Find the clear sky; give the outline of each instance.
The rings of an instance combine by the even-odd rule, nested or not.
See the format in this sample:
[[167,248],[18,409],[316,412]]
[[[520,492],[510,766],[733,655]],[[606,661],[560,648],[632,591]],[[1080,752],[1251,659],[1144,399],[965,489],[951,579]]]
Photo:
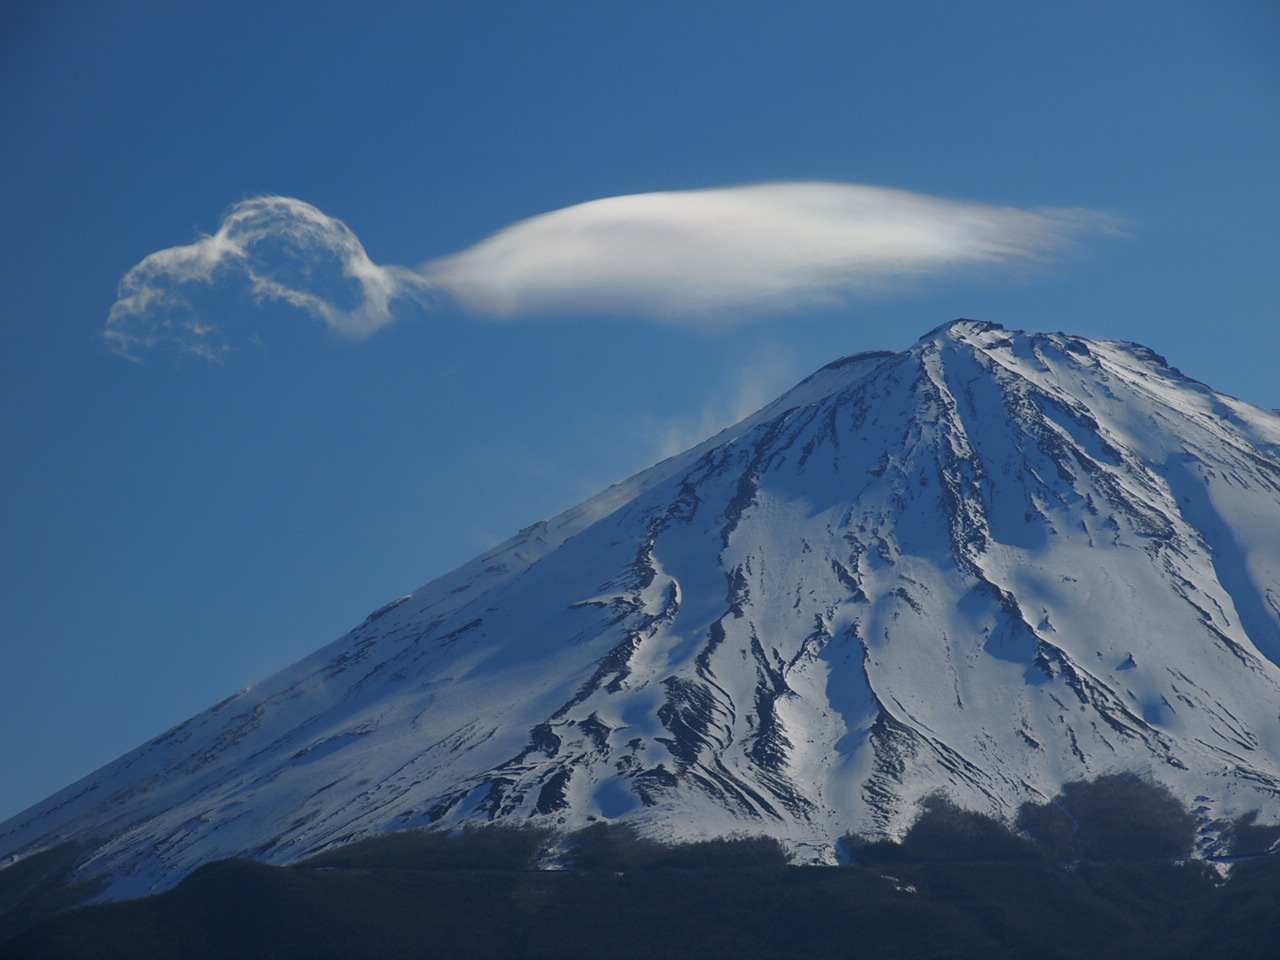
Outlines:
[[[1280,407],[1280,4],[1260,2],[675,2],[48,2],[0,6],[0,654],[0,820],[345,632],[373,609],[744,414],[831,359],[867,349],[904,349],[931,327],[963,315],[1019,328],[1138,340],[1213,387],[1262,406]],[[295,198],[324,216],[320,247],[288,246],[288,216],[218,286],[156,273],[140,287],[117,286],[148,255],[214,235],[239,203],[266,195]],[[334,283],[307,259],[329,250],[340,220],[403,296],[381,313],[349,300],[338,314],[253,297],[248,271],[317,298]],[[603,197],[790,181],[891,188],[808,193],[743,191],[675,196],[661,208],[692,219],[644,232],[658,201],[593,206],[503,234],[512,249],[474,246],[512,223]],[[106,335],[117,297],[180,288],[192,294],[178,315],[129,313]],[[877,258],[906,216],[914,233],[886,260]],[[821,283],[812,271],[830,246],[838,263]],[[187,330],[216,361],[160,331]],[[585,262],[563,252],[584,235],[592,247]]]

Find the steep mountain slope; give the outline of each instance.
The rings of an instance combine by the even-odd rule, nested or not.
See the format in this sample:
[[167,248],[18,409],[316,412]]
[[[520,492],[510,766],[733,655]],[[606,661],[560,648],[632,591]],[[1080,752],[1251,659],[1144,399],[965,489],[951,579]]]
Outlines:
[[0,847],[10,861],[73,839],[93,841],[75,876],[105,878],[107,898],[161,890],[210,859],[240,854],[280,863],[374,831],[498,818],[580,827],[593,818],[629,818],[652,836],[688,839],[740,831],[783,837],[801,857],[824,858],[843,832],[896,834],[913,818],[915,800],[940,788],[962,805],[1002,815],[1057,793],[1066,781],[1124,769],[1152,774],[1210,818],[1260,808],[1268,820],[1280,817],[1280,416],[1212,392],[1137,344],[1010,332],[994,324],[959,320],[928,333],[906,352],[862,354],[829,365],[744,422],[543,524],[382,610],[318,653],[208,710],[0,826]]

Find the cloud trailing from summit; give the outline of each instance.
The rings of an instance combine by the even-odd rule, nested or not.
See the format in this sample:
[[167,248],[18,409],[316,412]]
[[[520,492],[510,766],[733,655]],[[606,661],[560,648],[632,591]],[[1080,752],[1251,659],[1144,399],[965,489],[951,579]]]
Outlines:
[[1110,226],[1108,216],[1086,210],[1022,209],[953,200],[882,187],[837,183],[795,182],[621,196],[586,202],[517,222],[469,248],[414,268],[376,265],[347,225],[300,200],[273,195],[236,203],[213,236],[151,254],[125,275],[107,321],[106,337],[123,354],[163,345],[216,358],[231,348],[227,321],[214,307],[224,289],[237,287],[255,303],[282,302],[301,309],[340,334],[362,338],[408,312],[447,296],[475,315],[506,319],[569,313],[636,316],[664,322],[729,323],[759,315],[889,292],[915,280],[968,270],[1043,261],[1062,251],[1076,234]]

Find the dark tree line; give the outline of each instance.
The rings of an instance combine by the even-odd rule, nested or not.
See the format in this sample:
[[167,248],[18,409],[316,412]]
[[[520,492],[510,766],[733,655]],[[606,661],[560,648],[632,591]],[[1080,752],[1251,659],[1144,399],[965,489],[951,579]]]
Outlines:
[[961,808],[940,794],[922,801],[917,819],[900,841],[843,839],[850,866],[834,868],[788,866],[784,848],[767,837],[732,837],[668,846],[643,837],[625,824],[600,822],[567,837],[538,829],[491,826],[455,832],[407,831],[359,841],[286,868],[233,859],[205,865],[172,891],[140,900],[80,908],[40,923],[0,946],[0,960],[40,957],[52,960],[272,958],[278,960],[469,958],[473,960],[608,960],[666,958],[809,960],[911,957],[923,960],[1102,960],[1270,957],[1280,939],[1280,855],[1265,855],[1280,833],[1251,815],[1216,826],[1239,855],[1259,854],[1234,868],[1229,883],[1190,855],[1196,838],[1196,819],[1163,787],[1124,774],[1070,785],[1049,802],[1024,804],[1013,825]]

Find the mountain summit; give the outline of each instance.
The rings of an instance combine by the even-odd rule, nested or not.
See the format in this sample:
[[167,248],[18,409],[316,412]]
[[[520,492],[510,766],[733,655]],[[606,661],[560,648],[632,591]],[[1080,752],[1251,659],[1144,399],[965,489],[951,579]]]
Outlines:
[[917,800],[941,789],[960,805],[1008,817],[1026,800],[1044,802],[1072,780],[1131,770],[1165,783],[1206,821],[1258,809],[1275,821],[1280,805],[1280,416],[1211,391],[1138,344],[1008,330],[964,319],[934,329],[902,353],[864,353],[831,363],[743,422],[542,524],[376,613],[342,639],[175,728],[0,826],[0,865],[71,840],[84,844],[75,877],[103,879],[107,898],[165,889],[205,861],[237,854],[281,863],[382,830],[494,820],[572,828],[621,817],[655,838],[685,840],[741,832],[781,837],[803,859],[826,859],[841,834],[898,835],[913,818]]

